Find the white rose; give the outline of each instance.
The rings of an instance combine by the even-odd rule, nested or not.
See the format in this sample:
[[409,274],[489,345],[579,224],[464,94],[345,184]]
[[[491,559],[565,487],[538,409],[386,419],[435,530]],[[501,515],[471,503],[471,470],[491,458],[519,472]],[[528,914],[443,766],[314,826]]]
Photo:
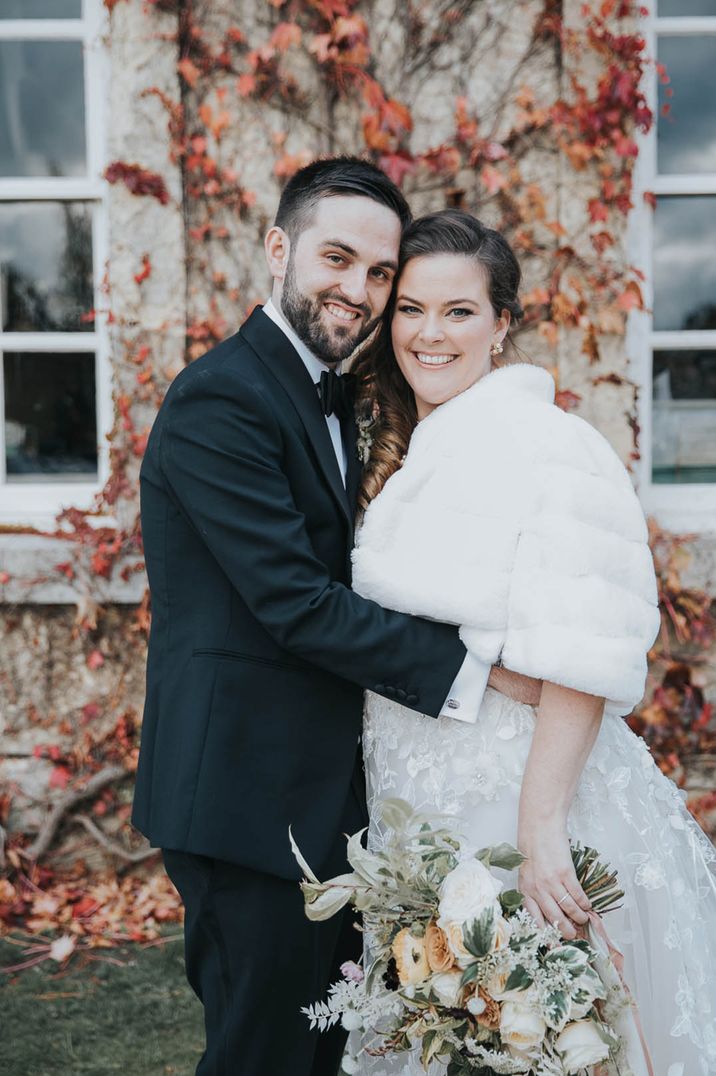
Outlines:
[[478,918],[487,908],[493,908],[496,918],[501,913],[497,897],[502,888],[502,883],[498,881],[482,863],[475,858],[460,863],[444,879],[441,887],[438,924],[453,922],[464,923]]
[[470,954],[464,944],[463,931],[462,924],[458,922],[449,922],[443,921],[439,923],[447,939],[448,946],[459,966],[463,969],[475,960],[474,956]]
[[593,1020],[581,1020],[568,1024],[556,1038],[555,1043],[557,1050],[561,1053],[566,1071],[571,1074],[577,1073],[608,1058],[609,1052],[609,1047],[602,1039]]
[[547,1031],[545,1022],[532,1006],[516,1000],[505,1000],[501,1007],[500,1035],[504,1043],[523,1051],[538,1045],[543,1039]]
[[458,971],[449,971],[433,975],[430,981],[430,986],[441,1004],[447,1007],[458,1007],[461,993],[461,973]]
[[346,1054],[342,1060],[341,1071],[351,1076],[359,1071],[359,1064],[356,1058]]

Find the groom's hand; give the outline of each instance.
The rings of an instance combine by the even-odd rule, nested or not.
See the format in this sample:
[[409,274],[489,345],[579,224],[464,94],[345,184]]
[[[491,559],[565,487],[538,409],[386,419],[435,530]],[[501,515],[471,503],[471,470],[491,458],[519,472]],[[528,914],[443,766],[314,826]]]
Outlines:
[[494,689],[520,703],[535,706],[539,704],[542,688],[542,681],[520,674],[511,671],[503,667],[492,666],[487,684]]

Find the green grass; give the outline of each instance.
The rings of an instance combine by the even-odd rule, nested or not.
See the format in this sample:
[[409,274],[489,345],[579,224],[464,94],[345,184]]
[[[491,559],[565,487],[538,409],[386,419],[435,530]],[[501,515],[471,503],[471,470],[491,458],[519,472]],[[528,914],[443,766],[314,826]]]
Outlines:
[[[132,1076],[192,1076],[204,1045],[201,1007],[184,978],[181,941],[174,940],[147,950],[135,946],[95,952],[99,959],[81,967],[79,958],[63,973],[49,961],[13,976],[0,975],[0,1075],[5,1076],[110,1076],[117,1073]],[[21,949],[0,942],[0,964],[7,966],[21,961]],[[123,962],[121,967],[106,961],[106,956]]]

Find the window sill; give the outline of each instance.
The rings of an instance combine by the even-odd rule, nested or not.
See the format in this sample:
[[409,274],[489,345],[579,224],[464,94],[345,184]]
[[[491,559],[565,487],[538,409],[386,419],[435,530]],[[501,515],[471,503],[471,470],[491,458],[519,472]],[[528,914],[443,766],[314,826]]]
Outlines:
[[[141,556],[128,557],[114,565],[110,578],[88,573],[76,559],[78,548],[77,543],[59,537],[36,534],[0,534],[0,580],[7,580],[0,583],[0,605],[20,604],[75,605],[87,594],[100,604],[138,604],[142,599],[147,584],[144,570],[135,570],[142,561]],[[74,578],[68,578],[66,572],[58,569],[58,565],[71,565],[75,573]],[[126,581],[121,575],[126,570]]]

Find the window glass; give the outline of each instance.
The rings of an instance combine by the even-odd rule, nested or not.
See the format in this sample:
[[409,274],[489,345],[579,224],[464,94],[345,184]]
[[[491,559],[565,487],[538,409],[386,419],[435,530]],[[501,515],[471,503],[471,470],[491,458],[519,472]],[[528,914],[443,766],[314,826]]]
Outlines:
[[41,18],[55,19],[66,18],[82,18],[82,0],[0,0],[0,19]]
[[662,17],[671,16],[716,16],[716,0],[658,0],[657,7],[657,14]]
[[658,199],[655,217],[654,246],[654,329],[661,330],[716,329],[716,196],[665,196]]
[[[659,110],[657,124],[657,146],[658,168],[660,174],[716,172],[716,61],[716,34],[699,36],[660,36],[658,40],[658,61],[664,64],[670,81],[668,85],[659,84]],[[670,113],[664,117],[660,112],[664,103],[669,105]],[[667,89],[673,90],[673,96],[666,96]]]
[[94,325],[84,317],[93,307],[93,279],[91,209],[86,203],[59,202],[0,203],[0,328],[5,332],[40,331],[69,331],[92,330]]
[[6,352],[4,358],[6,471],[8,480],[17,482],[90,480],[97,475],[97,438],[95,408],[95,359],[92,353],[46,354]]
[[700,351],[662,350],[655,352],[653,364],[652,466],[654,483],[716,482],[716,350]]
[[0,176],[74,176],[86,174],[84,87],[82,44],[78,41],[0,41]]

